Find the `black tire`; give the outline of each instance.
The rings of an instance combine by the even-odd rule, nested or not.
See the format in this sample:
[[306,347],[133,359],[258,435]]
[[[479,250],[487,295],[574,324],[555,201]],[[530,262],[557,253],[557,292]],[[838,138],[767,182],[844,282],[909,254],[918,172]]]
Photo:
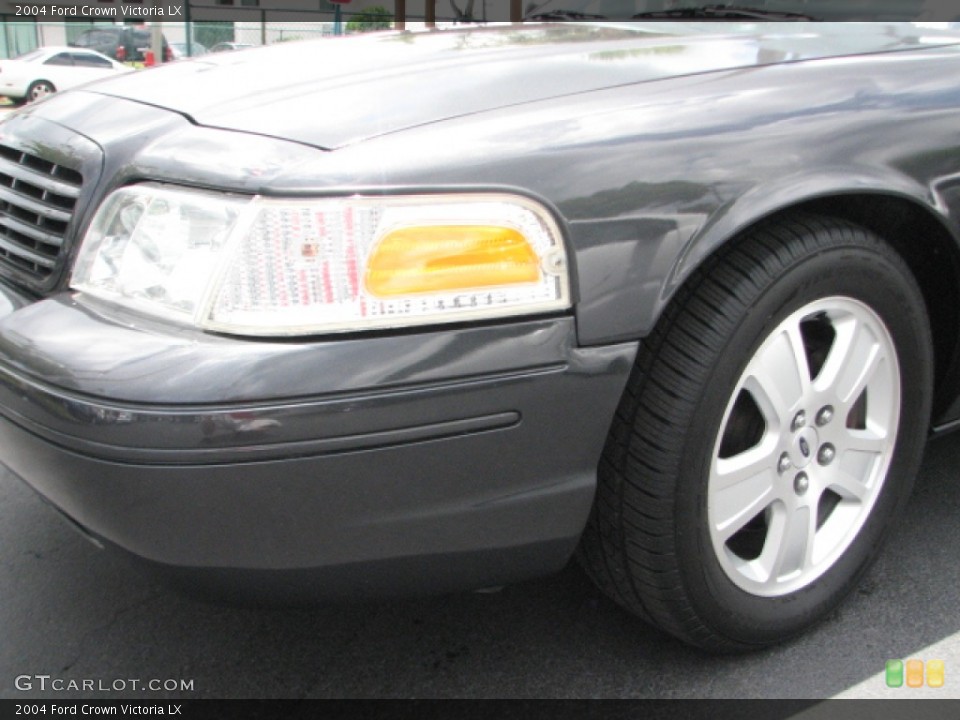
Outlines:
[[55,92],[56,88],[49,81],[43,80],[36,80],[28,88],[26,98],[26,102],[35,102]]
[[[577,555],[599,587],[626,608],[690,644],[718,652],[750,650],[791,638],[825,617],[858,583],[907,498],[922,456],[929,419],[933,361],[929,324],[922,295],[902,257],[870,231],[841,220],[798,214],[757,226],[705,263],[675,296],[652,334],[644,340],[608,438],[599,469],[597,496]],[[799,407],[813,394],[823,372],[837,378],[831,392],[847,391],[849,373],[833,375],[834,368],[860,367],[847,360],[838,338],[860,337],[860,333],[885,341],[875,353],[863,392],[850,385],[851,406],[843,405],[847,417],[832,418],[832,406],[810,407],[787,428],[763,404],[765,386],[750,374],[763,375],[786,338],[802,338],[796,366],[815,377],[798,396]],[[860,449],[824,449],[821,437],[866,437],[866,413],[882,413],[890,428],[863,462],[863,494],[841,474]],[[728,498],[746,494],[748,483],[773,487],[777,499],[752,516],[769,494],[720,529],[730,510]],[[751,468],[739,479],[726,486],[720,470],[728,458]],[[759,474],[745,458],[765,456],[771,449],[780,462]],[[836,476],[853,489],[849,496],[831,484]],[[769,408],[787,408],[788,389]],[[753,519],[734,532],[749,514]]]

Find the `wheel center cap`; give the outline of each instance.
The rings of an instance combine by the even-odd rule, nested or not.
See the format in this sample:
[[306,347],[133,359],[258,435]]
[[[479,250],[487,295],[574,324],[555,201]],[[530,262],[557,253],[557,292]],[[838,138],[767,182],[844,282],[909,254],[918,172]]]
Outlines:
[[811,462],[815,455],[819,446],[818,435],[814,428],[807,426],[796,433],[790,453],[792,462],[796,468],[802,468],[807,466]]

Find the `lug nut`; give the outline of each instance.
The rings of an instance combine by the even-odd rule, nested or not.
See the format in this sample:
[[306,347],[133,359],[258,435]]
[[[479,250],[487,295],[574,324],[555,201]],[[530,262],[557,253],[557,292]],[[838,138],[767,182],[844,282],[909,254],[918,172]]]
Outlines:
[[828,443],[823,445],[822,445],[818,452],[818,462],[822,465],[828,465],[836,458],[836,451],[833,445]]
[[822,408],[818,413],[816,417],[816,422],[817,426],[823,427],[832,420],[834,413],[833,407],[828,405]]
[[805,412],[801,409],[795,416],[792,423],[792,430],[795,432],[804,426],[806,422],[806,417]]
[[778,462],[777,468],[779,473],[782,474],[786,473],[791,467],[792,463],[788,453],[784,452],[781,456]]
[[794,488],[797,495],[804,495],[809,488],[809,480],[807,474],[801,472],[795,477],[794,484]]

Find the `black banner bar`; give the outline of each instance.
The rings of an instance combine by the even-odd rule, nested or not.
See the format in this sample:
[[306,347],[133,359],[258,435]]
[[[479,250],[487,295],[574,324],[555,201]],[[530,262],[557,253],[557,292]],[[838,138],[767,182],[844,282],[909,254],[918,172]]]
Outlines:
[[[337,13],[344,19],[385,11],[396,22],[462,23],[543,20],[605,20],[618,21],[633,20],[636,14],[643,14],[642,20],[687,20],[710,19],[735,21],[781,20],[960,22],[960,5],[952,0],[752,0],[748,2],[681,0],[414,0],[279,0],[74,0],[0,0],[0,22],[111,22],[118,23],[203,21],[268,22],[331,22]],[[696,16],[685,11],[706,7],[730,6],[730,12]],[[735,14],[734,8],[761,13],[755,17]]]

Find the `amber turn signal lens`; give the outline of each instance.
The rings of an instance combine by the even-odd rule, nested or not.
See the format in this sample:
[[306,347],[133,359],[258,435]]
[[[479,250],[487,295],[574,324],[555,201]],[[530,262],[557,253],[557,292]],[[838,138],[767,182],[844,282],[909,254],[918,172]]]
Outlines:
[[366,275],[366,287],[371,294],[381,297],[452,291],[539,282],[540,277],[539,258],[522,233],[509,227],[470,225],[439,225],[406,227],[390,231],[378,243],[368,261]]

